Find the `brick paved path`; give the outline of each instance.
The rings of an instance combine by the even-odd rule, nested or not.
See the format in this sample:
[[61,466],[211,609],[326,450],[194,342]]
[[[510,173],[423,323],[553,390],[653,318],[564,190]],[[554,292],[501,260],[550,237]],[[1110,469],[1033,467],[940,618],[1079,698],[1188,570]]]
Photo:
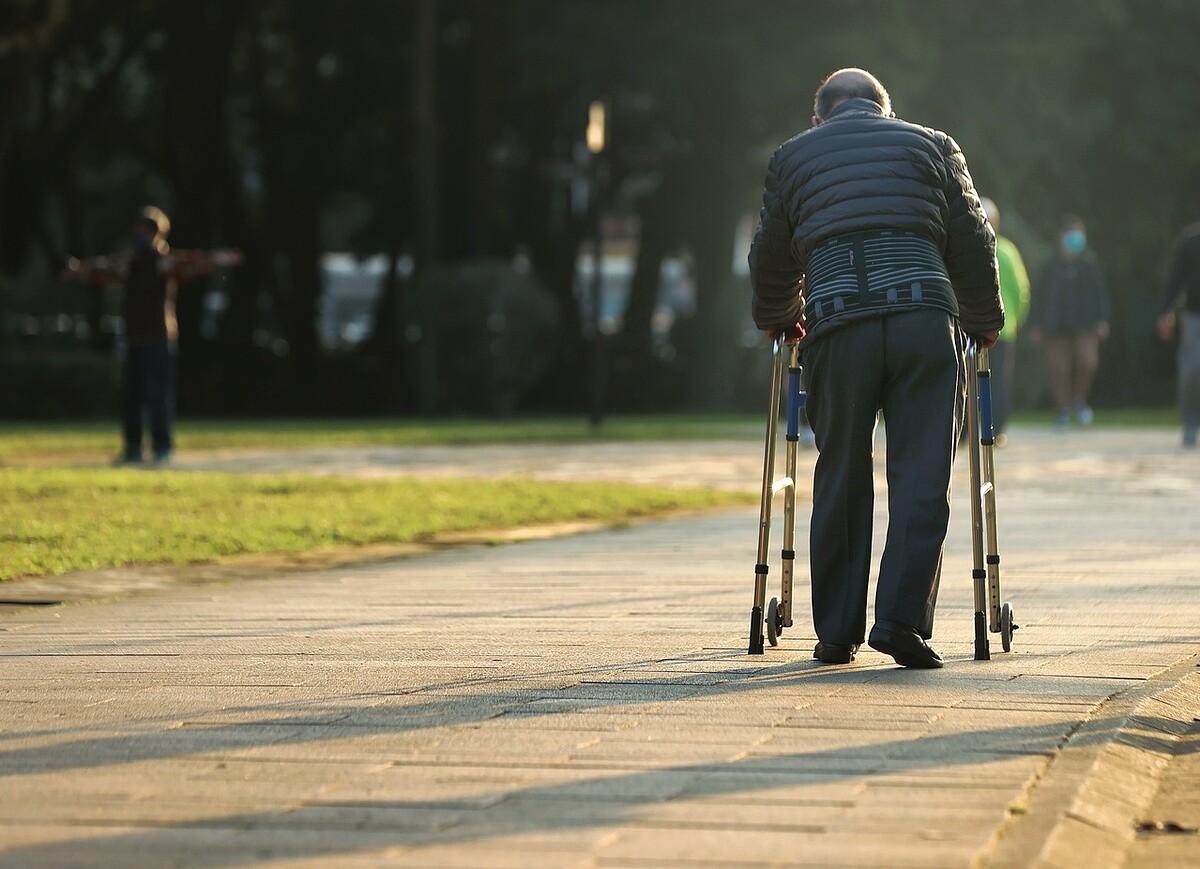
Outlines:
[[[1021,626],[1013,653],[972,661],[965,466],[958,490],[935,643],[949,662],[943,671],[909,673],[869,649],[847,667],[816,666],[802,585],[795,628],[761,658],[745,655],[757,510],[746,508],[505,547],[472,547],[379,564],[166,587],[109,602],[17,611],[0,619],[0,866],[489,866],[810,865],[815,866],[1120,865],[1134,840],[1134,823],[1149,815],[1171,750],[1200,709],[1197,673],[1200,456],[1177,451],[1173,433],[1088,431],[1063,437],[1019,430],[998,461],[1004,582]],[[675,478],[695,473],[713,485],[757,486],[759,444],[730,442],[716,445],[606,445],[603,449],[538,447],[537,474],[551,478]],[[338,450],[317,463],[324,472],[391,473],[407,461],[424,474],[527,470],[517,448],[457,452],[377,451],[338,467]],[[181,465],[260,468],[283,459],[183,456]]]

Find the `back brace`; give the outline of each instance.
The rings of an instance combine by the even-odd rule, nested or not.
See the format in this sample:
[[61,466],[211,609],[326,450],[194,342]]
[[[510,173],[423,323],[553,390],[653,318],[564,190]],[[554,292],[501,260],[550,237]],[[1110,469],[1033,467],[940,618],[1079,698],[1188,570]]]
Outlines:
[[806,324],[810,330],[819,322],[842,314],[874,310],[884,313],[889,307],[931,307],[959,315],[957,303],[941,251],[930,239],[912,232],[885,230],[877,230],[845,234],[828,240],[809,253],[805,268]]

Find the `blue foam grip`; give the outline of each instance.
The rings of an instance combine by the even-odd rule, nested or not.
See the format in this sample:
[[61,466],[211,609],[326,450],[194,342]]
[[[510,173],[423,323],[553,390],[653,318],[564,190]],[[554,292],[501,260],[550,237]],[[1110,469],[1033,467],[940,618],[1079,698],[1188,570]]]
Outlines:
[[803,396],[800,383],[800,371],[796,369],[789,369],[787,411],[787,437],[792,438],[797,438],[799,434],[799,412],[803,402]]
[[994,438],[990,376],[982,375],[978,378],[979,394],[979,403],[981,419],[981,440],[991,442]]

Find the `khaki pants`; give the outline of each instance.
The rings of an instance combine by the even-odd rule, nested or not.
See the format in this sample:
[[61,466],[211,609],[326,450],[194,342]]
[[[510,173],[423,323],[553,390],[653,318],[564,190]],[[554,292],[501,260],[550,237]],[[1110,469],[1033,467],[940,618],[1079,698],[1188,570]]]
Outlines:
[[1080,404],[1086,404],[1099,361],[1099,336],[1094,332],[1078,332],[1059,335],[1048,336],[1044,339],[1046,363],[1057,414],[1068,414]]

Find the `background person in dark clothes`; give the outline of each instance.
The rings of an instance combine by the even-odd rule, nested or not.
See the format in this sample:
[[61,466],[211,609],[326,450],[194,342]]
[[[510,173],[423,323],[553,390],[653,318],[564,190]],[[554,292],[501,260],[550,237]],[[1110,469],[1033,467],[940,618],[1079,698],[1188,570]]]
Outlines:
[[1200,222],[1185,228],[1177,242],[1169,276],[1162,311],[1157,323],[1159,337],[1168,342],[1179,329],[1178,368],[1178,398],[1183,427],[1182,445],[1186,448],[1195,448],[1200,430]]
[[125,353],[122,398],[123,452],[118,461],[136,463],[143,461],[143,424],[148,421],[154,461],[159,464],[169,461],[173,445],[172,432],[174,373],[173,345],[177,335],[174,313],[174,299],[178,284],[162,267],[162,256],[170,250],[165,240],[170,226],[164,213],[148,207],[134,227],[133,250],[124,284]]
[[880,411],[887,422],[888,534],[880,566],[870,645],[908,667],[941,668],[943,659],[929,646],[948,519],[951,470],[965,405],[967,334],[984,347],[993,346],[1004,323],[994,240],[960,149],[948,135],[894,118],[887,92],[874,76],[855,68],[832,74],[817,90],[812,128],[781,145],[769,163],[760,222],[750,255],[756,326],[770,334],[801,335],[801,280],[804,287],[806,337],[800,337],[808,398],[807,408],[819,452],[815,469],[810,548],[814,623],[818,640],[813,656],[826,664],[852,661],[865,634],[874,501],[873,447]]
[[173,445],[174,349],[177,333],[174,301],[178,284],[211,272],[217,267],[241,263],[240,251],[171,251],[166,239],[171,227],[167,215],[155,206],[147,206],[134,225],[131,250],[113,256],[84,261],[73,259],[67,264],[67,275],[81,277],[98,286],[119,285],[123,290],[124,349],[121,409],[123,446],[117,464],[134,464],[143,462],[143,429],[149,424],[153,461],[159,465],[170,461]]
[[1032,340],[1043,344],[1056,412],[1056,427],[1066,430],[1073,414],[1080,425],[1089,426],[1095,417],[1088,400],[1099,361],[1099,345],[1109,334],[1110,303],[1105,279],[1097,258],[1087,246],[1086,228],[1081,218],[1069,214],[1062,219],[1057,252],[1042,267],[1032,287],[1030,314],[1027,323]]

